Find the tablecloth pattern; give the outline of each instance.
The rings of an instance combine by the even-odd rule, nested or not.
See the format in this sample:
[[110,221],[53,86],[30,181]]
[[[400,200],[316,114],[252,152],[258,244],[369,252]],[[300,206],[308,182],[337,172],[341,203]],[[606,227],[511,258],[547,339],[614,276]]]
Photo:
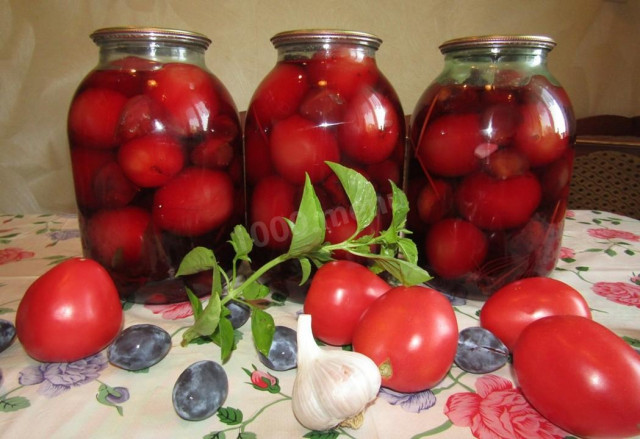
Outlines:
[[[86,359],[71,363],[43,364],[28,357],[17,339],[0,356],[0,438],[46,437],[51,438],[117,437],[136,438],[285,438],[306,437],[329,438],[443,438],[486,437],[506,438],[527,437],[563,438],[569,435],[541,418],[526,402],[514,383],[514,376],[510,364],[490,374],[478,375],[467,373],[454,366],[447,377],[433,389],[421,393],[404,395],[384,390],[366,412],[364,425],[360,429],[339,428],[330,432],[311,432],[300,425],[293,416],[290,401],[296,371],[275,372],[260,363],[251,339],[249,324],[241,328],[238,348],[224,365],[230,381],[228,398],[216,415],[202,421],[186,421],[177,416],[172,405],[172,388],[180,373],[192,363],[206,359],[220,361],[219,348],[213,344],[180,346],[182,331],[193,322],[189,303],[168,305],[125,304],[125,327],[140,323],[151,323],[166,329],[172,336],[172,349],[160,363],[140,372],[129,372],[109,364],[104,351]],[[560,260],[551,276],[572,285],[583,294],[593,311],[593,318],[637,346],[640,341],[640,221],[604,212],[590,211],[567,211]],[[82,254],[76,215],[0,215],[0,318],[13,322],[20,298],[35,279],[59,261]],[[478,312],[483,302],[452,298],[460,329],[478,325]],[[295,328],[300,302],[287,300],[269,309],[277,324]],[[496,423],[495,413],[500,413],[503,419]]]

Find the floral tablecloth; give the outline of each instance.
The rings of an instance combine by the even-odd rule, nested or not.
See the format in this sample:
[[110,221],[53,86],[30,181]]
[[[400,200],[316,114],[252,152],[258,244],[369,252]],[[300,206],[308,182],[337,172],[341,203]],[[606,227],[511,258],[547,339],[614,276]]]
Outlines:
[[[74,363],[42,364],[28,357],[17,340],[0,355],[0,438],[42,437],[55,438],[115,437],[138,438],[293,438],[297,437],[356,438],[461,438],[465,437],[528,438],[562,438],[568,435],[541,418],[526,402],[514,383],[514,375],[509,365],[487,375],[472,375],[454,366],[447,377],[434,389],[417,394],[406,395],[383,391],[367,412],[363,426],[357,430],[345,428],[322,434],[308,431],[294,419],[290,402],[295,370],[273,373],[259,362],[247,324],[241,329],[243,340],[224,367],[229,377],[229,395],[222,408],[212,418],[197,422],[183,420],[175,413],[172,403],[172,388],[180,373],[192,363],[205,359],[219,360],[220,352],[214,344],[180,346],[182,330],[192,322],[191,307],[187,303],[161,306],[128,305],[125,312],[125,326],[141,323],[158,324],[172,335],[173,345],[170,352],[159,364],[140,372],[129,372],[110,365],[104,352]],[[633,344],[640,341],[640,221],[603,212],[569,211],[566,219],[561,258],[552,276],[573,286],[584,295],[593,311],[593,317]],[[81,254],[77,218],[72,215],[0,215],[0,318],[13,322],[21,296],[34,279],[62,259]],[[477,325],[481,303],[456,298],[453,302],[460,328]],[[300,304],[287,302],[270,310],[277,324],[295,328]]]

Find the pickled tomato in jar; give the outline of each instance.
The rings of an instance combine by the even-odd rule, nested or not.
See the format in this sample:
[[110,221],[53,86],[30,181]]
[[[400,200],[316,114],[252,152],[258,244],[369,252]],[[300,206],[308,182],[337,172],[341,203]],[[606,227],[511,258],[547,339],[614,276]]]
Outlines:
[[100,49],[100,63],[83,79],[73,97],[68,114],[68,130],[70,153],[84,255],[101,263],[110,272],[124,300],[148,303],[162,303],[186,300],[186,287],[202,296],[210,291],[207,276],[174,277],[179,264],[186,253],[197,246],[211,247],[222,264],[231,261],[227,241],[229,230],[244,219],[243,162],[240,123],[234,102],[222,83],[209,71],[204,62],[204,53],[211,40],[200,34],[172,29],[124,27],[101,29],[90,35]]
[[[336,162],[356,170],[368,178],[374,186],[379,197],[379,216],[365,233],[376,233],[387,225],[391,215],[388,198],[391,192],[390,180],[401,188],[403,183],[405,148],[405,124],[403,111],[394,89],[377,67],[375,54],[382,41],[373,35],[359,32],[323,30],[279,32],[271,40],[278,52],[277,63],[258,86],[250,102],[245,123],[245,147],[249,228],[258,253],[265,255],[286,251],[290,241],[290,233],[284,218],[293,219],[300,200],[306,174],[313,184],[326,215],[327,239],[341,240],[355,232],[356,226],[350,203],[338,180],[325,162]],[[349,257],[349,254],[337,254],[333,257]]]
[[421,96],[412,114],[410,136],[412,152],[408,191],[411,208],[409,226],[421,252],[420,261],[434,278],[433,284],[449,293],[476,298],[485,298],[507,283],[524,277],[548,275],[554,267],[559,253],[574,155],[575,125],[573,111],[567,94],[547,69],[545,58],[556,42],[546,37],[522,36],[461,37],[444,43],[439,48],[445,56],[444,69]]

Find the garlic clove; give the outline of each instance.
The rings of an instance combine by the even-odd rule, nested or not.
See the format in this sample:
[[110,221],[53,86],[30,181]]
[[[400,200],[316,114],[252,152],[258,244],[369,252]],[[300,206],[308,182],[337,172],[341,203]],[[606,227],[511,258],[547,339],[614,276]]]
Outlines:
[[381,376],[378,368],[372,360],[360,353],[338,350],[322,350],[315,342],[311,327],[311,315],[303,314],[298,317],[297,337],[298,353],[298,367],[293,389],[292,404],[294,415],[303,426],[312,430],[321,431],[330,429],[362,413],[365,409],[377,396],[381,383]]

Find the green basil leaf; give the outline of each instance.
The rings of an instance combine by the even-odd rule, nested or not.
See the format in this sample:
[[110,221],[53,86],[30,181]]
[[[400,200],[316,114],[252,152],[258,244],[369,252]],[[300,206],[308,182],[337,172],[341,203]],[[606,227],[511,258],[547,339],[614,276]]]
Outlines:
[[203,310],[202,302],[200,300],[191,290],[190,288],[186,288],[187,295],[191,306],[193,311],[194,318],[196,319],[202,314]]
[[323,211],[318,198],[308,175],[306,175],[305,183],[302,197],[295,222],[292,226],[292,236],[288,254],[293,257],[310,252],[321,246],[324,241],[325,235],[325,220]]
[[392,221],[391,223],[394,229],[399,231],[405,227],[407,216],[410,208],[409,207],[408,199],[407,198],[403,191],[396,186],[393,181],[389,181],[391,185],[392,189]]
[[183,334],[182,346],[185,346],[195,339],[201,336],[210,336],[215,332],[219,325],[222,305],[221,304],[220,296],[217,294],[213,294],[210,298],[207,305],[201,314],[195,321],[194,325],[187,329]]
[[400,252],[404,257],[407,261],[413,264],[417,264],[418,260],[418,251],[415,242],[408,238],[400,238],[398,241],[398,245]]
[[302,275],[301,278],[299,285],[303,285],[309,279],[311,272],[311,263],[309,259],[307,258],[298,258],[301,268]]
[[217,266],[216,259],[213,251],[204,247],[196,247],[185,255],[181,262],[177,271],[176,276],[181,276],[193,274],[208,270]]
[[249,300],[253,300],[260,299],[266,297],[269,293],[269,288],[265,285],[258,282],[254,282],[246,285],[246,287],[242,290],[242,294],[245,299]]
[[252,251],[253,245],[253,241],[250,235],[246,229],[243,225],[236,225],[230,235],[231,239],[230,242],[233,247],[236,254],[236,259],[241,260],[245,260],[250,261],[248,254]]
[[225,318],[222,318],[219,323],[218,329],[219,333],[219,344],[221,348],[221,359],[223,363],[229,359],[234,348],[235,347],[234,332],[232,325],[229,319]]
[[377,265],[389,273],[405,286],[410,286],[424,283],[432,278],[427,271],[416,265],[404,260],[379,256],[380,255],[373,255],[369,256],[374,260],[376,265]]
[[275,331],[275,324],[272,316],[266,312],[258,308],[253,308],[251,315],[251,328],[254,341],[257,350],[267,357],[272,343],[272,342]]
[[357,229],[354,236],[371,224],[377,213],[377,196],[373,185],[369,182],[365,176],[354,170],[337,163],[327,162],[340,181],[349,199],[357,221]]

